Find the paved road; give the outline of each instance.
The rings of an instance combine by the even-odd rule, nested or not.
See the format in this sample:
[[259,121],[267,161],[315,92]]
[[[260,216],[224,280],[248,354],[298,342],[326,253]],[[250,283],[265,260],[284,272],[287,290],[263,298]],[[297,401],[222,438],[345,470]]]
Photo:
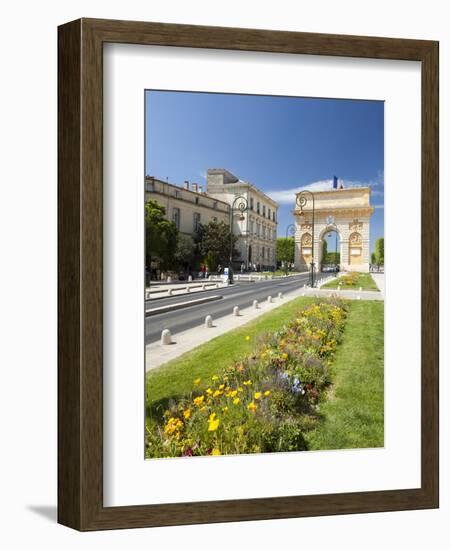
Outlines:
[[[276,297],[279,291],[286,293],[304,285],[308,280],[309,274],[305,273],[295,276],[251,283],[237,282],[231,286],[209,292],[179,296],[158,300],[152,303],[152,307],[159,307],[189,300],[209,295],[222,295],[223,299],[213,302],[192,306],[177,310],[152,316],[146,318],[145,328],[146,344],[159,340],[162,330],[168,328],[174,334],[202,324],[206,315],[210,314],[215,319],[231,313],[234,306],[238,306],[243,309],[252,305],[253,300],[264,301],[270,295]],[[322,276],[317,274],[318,279]]]

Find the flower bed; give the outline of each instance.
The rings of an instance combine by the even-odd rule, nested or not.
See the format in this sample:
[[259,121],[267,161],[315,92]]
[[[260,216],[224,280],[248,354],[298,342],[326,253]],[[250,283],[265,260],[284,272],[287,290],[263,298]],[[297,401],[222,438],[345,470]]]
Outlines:
[[347,314],[347,305],[340,299],[319,300],[300,310],[293,320],[276,333],[263,335],[255,343],[256,353],[237,362],[209,380],[195,379],[191,394],[172,403],[160,418],[150,420],[147,426],[146,445],[146,458],[209,455],[306,450],[304,434],[317,423],[319,403],[325,388],[329,383],[328,368],[342,336]]

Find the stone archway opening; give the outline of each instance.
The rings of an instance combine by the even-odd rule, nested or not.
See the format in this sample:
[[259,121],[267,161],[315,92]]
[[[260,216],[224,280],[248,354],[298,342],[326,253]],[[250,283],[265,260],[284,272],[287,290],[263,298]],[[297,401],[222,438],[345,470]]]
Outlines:
[[322,272],[336,272],[340,271],[341,257],[341,238],[339,232],[336,227],[331,226],[326,228],[322,233],[320,237],[319,250],[320,255],[319,262],[319,270]]

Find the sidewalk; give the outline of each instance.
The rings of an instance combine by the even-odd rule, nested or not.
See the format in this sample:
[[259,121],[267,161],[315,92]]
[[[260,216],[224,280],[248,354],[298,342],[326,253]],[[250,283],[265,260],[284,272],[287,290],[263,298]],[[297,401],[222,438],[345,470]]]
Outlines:
[[385,280],[384,273],[371,273],[373,279],[375,283],[379,289],[381,294],[384,300],[385,296]]
[[204,343],[231,330],[238,328],[252,321],[261,315],[277,308],[300,296],[322,297],[334,295],[348,299],[381,300],[380,292],[372,291],[337,291],[333,289],[323,289],[299,288],[284,295],[280,298],[274,296],[272,304],[266,301],[260,302],[258,310],[251,307],[241,310],[240,316],[232,316],[232,308],[230,304],[230,314],[213,320],[213,328],[205,328],[203,319],[199,319],[200,325],[172,335],[172,345],[163,345],[159,342],[154,342],[146,346],[146,373],[174,359]]

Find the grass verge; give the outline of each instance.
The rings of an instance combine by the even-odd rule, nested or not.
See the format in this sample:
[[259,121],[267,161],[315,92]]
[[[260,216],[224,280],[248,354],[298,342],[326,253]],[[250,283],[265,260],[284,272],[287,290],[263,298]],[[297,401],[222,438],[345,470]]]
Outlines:
[[342,342],[337,351],[331,374],[333,384],[328,393],[328,398],[321,406],[321,413],[323,420],[314,431],[306,435],[308,449],[339,449],[381,447],[384,443],[384,302],[372,301],[352,301]]
[[236,360],[252,353],[258,347],[257,337],[266,332],[275,332],[285,325],[287,321],[302,307],[314,301],[312,297],[300,297],[270,312],[262,315],[255,320],[239,328],[217,337],[174,360],[167,363],[158,368],[148,372],[146,376],[146,398],[147,412],[151,417],[160,408],[165,409],[169,400],[185,395],[192,390],[193,380],[197,378],[205,379],[221,371]]
[[346,283],[345,276],[337,277],[328,283],[327,283],[320,288],[336,288],[339,284],[343,290],[358,290],[360,287],[364,290],[380,291],[379,290],[372,277],[369,273],[357,273],[358,277],[354,279],[354,283],[350,284]]

